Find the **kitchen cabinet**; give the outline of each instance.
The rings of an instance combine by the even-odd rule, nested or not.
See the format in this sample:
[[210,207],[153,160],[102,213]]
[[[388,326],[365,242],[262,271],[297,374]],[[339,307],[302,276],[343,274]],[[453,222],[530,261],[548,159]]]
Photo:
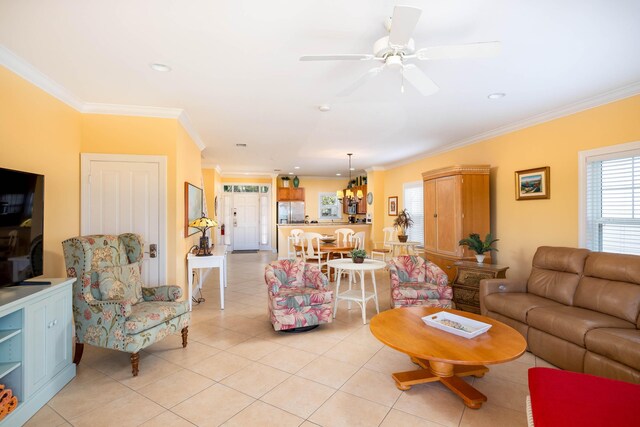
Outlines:
[[[356,210],[355,214],[366,214],[367,210],[367,204],[366,200],[367,190],[367,185],[362,185],[358,186],[353,186],[349,189],[357,196],[358,190],[362,191],[363,196],[360,200],[356,206]],[[348,207],[349,209],[348,199],[345,197],[343,200],[343,214],[349,214],[353,215],[355,213],[350,213]],[[347,189],[343,189],[343,193],[346,194]]]
[[[424,209],[425,251],[427,259],[439,265],[449,276],[449,280],[453,281],[456,276],[456,269],[454,263],[461,260],[474,260],[474,253],[467,248],[459,246],[458,242],[472,233],[477,233],[483,237],[490,231],[490,208],[489,177],[490,167],[486,165],[459,165],[430,171],[423,173],[424,197]],[[490,256],[486,257],[485,262],[490,263]]]
[[305,201],[305,192],[304,188],[280,187],[277,190],[277,201]]

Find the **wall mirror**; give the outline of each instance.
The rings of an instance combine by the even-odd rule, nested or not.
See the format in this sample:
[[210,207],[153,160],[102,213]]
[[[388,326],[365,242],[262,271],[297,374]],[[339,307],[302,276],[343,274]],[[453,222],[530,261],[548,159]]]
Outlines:
[[185,224],[184,228],[185,232],[185,238],[200,231],[196,228],[187,225],[195,219],[200,218],[203,214],[203,190],[185,181]]

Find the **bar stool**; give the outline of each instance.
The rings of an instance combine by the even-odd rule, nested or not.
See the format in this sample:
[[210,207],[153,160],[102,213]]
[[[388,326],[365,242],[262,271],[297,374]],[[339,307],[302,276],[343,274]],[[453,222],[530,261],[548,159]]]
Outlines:
[[295,246],[300,245],[301,237],[304,232],[302,229],[292,229],[288,238],[288,253],[287,255],[289,259],[296,258],[302,253],[296,251]]

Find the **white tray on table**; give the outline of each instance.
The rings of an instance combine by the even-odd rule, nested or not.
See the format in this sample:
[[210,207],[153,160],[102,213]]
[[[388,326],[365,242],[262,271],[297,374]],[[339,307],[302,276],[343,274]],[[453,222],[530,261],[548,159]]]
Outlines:
[[[473,338],[489,330],[492,325],[447,312],[443,311],[423,317],[421,318],[427,325],[468,339]],[[452,322],[456,327],[447,325],[447,323]]]

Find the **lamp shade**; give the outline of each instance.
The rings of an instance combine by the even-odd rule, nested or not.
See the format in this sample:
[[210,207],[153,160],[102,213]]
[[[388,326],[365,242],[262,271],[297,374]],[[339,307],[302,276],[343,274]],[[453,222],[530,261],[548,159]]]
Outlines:
[[337,198],[342,199],[344,198],[344,194],[342,190],[337,190],[336,192]]
[[191,227],[197,228],[201,230],[205,230],[211,227],[217,226],[218,225],[216,221],[204,216],[200,217],[202,218],[198,218],[192,221],[188,224]]
[[355,196],[359,199],[362,199],[363,198],[363,194],[362,190],[357,190],[357,195]]

